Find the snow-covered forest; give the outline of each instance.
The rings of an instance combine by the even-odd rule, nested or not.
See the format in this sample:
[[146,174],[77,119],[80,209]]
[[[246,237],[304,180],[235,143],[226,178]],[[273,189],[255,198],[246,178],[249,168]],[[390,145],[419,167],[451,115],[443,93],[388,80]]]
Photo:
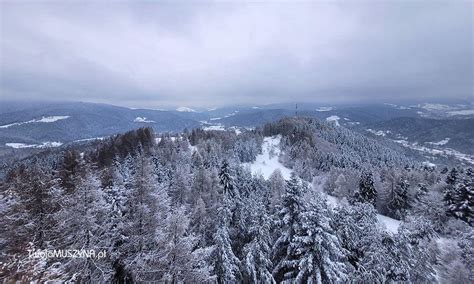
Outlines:
[[[53,281],[130,283],[135,282],[202,283],[472,283],[474,279],[473,254],[474,244],[473,193],[474,173],[472,168],[462,166],[451,168],[429,164],[409,155],[396,145],[385,144],[329,122],[303,118],[285,118],[244,132],[195,129],[176,134],[155,135],[150,128],[142,128],[98,141],[46,151],[14,163],[0,183],[0,279],[7,282]],[[64,250],[70,249],[104,251],[106,256],[101,258],[73,257],[31,257],[29,251]]]

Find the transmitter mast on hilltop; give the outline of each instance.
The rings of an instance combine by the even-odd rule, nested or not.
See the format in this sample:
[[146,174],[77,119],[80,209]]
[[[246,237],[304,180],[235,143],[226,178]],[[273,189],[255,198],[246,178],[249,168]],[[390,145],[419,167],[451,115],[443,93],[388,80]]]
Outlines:
[[298,106],[296,102],[295,107],[295,117],[298,117]]

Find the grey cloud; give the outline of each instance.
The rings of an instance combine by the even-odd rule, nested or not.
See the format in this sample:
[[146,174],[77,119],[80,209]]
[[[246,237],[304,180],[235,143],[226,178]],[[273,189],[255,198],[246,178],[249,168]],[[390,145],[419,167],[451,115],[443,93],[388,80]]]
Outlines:
[[113,4],[87,2],[1,3],[0,96],[6,99],[63,99],[105,102],[136,107],[170,105],[208,106],[237,103],[271,103],[291,101],[333,101],[382,100],[424,98],[429,99],[450,98],[473,99],[473,4],[469,1],[432,2],[428,1],[380,1],[354,2],[340,2],[221,3],[182,2],[178,3],[139,3],[125,2]]

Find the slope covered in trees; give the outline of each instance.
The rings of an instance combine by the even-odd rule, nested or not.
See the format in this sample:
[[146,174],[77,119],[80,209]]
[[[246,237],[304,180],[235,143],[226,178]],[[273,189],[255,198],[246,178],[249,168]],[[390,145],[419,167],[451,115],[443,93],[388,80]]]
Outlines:
[[[397,148],[382,144],[346,129],[312,119],[287,118],[241,133],[195,129],[176,135],[156,135],[149,129],[143,128],[112,137],[79,149],[72,147],[37,155],[11,165],[10,170],[0,184],[0,229],[0,279],[7,281],[74,281],[92,283],[102,282],[233,283],[317,282],[322,283],[358,282],[365,283],[390,282],[444,282],[449,283],[472,282],[472,249],[474,245],[472,225],[472,170],[426,167]],[[278,170],[267,178],[252,174],[248,166],[261,152],[263,137],[281,135],[279,160],[294,171],[286,181]],[[94,250],[97,257],[38,257],[30,253],[63,250]],[[377,219],[377,214],[382,214],[402,221],[397,233],[386,231]],[[327,193],[341,200],[334,209],[327,204]]]

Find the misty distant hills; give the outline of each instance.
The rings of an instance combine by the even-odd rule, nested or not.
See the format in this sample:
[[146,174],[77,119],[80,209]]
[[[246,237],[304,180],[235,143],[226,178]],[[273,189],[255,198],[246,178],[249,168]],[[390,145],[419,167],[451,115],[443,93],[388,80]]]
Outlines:
[[[200,123],[193,119],[184,117],[172,112],[151,110],[131,109],[102,104],[80,103],[61,103],[23,109],[0,114],[0,144],[15,142],[20,143],[36,143],[48,141],[57,141],[63,143],[84,139],[106,136],[145,126],[152,126],[157,132],[180,131],[184,128],[200,127]],[[58,116],[67,116],[68,118],[50,122],[42,122],[24,123],[34,120],[38,120],[44,117],[56,117]],[[8,125],[17,123],[16,125],[8,126]]]
[[454,119],[437,119],[418,117],[400,117],[384,121],[376,122],[366,125],[376,133],[384,133],[386,137],[397,139],[404,139],[412,143],[416,142],[421,145],[432,146],[439,146],[451,148],[472,155],[474,154],[474,118]]
[[377,136],[381,139],[388,139],[406,146],[421,146],[442,149],[446,147],[467,154],[474,155],[474,113],[471,105],[458,105],[424,104],[405,106],[390,104],[381,104],[350,106],[328,106],[313,104],[299,104],[297,110],[294,104],[278,104],[259,106],[234,106],[205,110],[195,110],[183,107],[175,110],[132,109],[113,105],[75,102],[49,103],[6,103],[0,105],[0,156],[14,150],[32,148],[43,148],[111,135],[142,127],[152,127],[156,133],[179,132],[185,129],[199,128],[221,130],[231,128],[251,128],[289,116],[298,116],[315,118],[348,128],[368,136]]

